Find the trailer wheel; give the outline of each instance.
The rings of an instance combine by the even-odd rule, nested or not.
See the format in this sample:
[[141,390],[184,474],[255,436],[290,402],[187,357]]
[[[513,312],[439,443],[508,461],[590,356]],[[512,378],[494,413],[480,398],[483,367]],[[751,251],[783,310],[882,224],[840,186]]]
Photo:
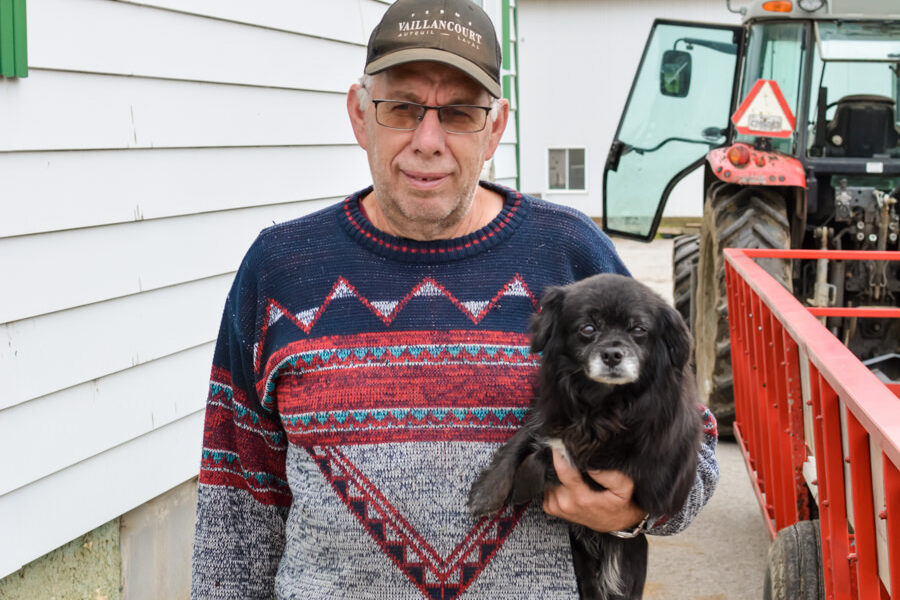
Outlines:
[[[725,286],[723,249],[731,247],[789,249],[791,240],[786,199],[773,189],[755,186],[744,187],[736,184],[723,184],[717,181],[708,189],[701,229],[700,254],[697,279],[695,338],[695,360],[698,386],[701,400],[716,416],[720,435],[732,437],[734,416],[733,384]],[[761,266],[787,288],[791,290],[791,269],[789,261],[781,259],[766,259],[758,261]]]
[[821,551],[819,520],[798,522],[779,531],[769,550],[765,575],[763,595],[764,600],[817,600],[825,598]]
[[699,260],[700,252],[700,234],[684,234],[675,238],[673,245],[673,255],[672,259],[673,273],[673,295],[675,308],[680,313],[692,332],[694,328],[691,316],[692,297],[694,293],[691,274]]

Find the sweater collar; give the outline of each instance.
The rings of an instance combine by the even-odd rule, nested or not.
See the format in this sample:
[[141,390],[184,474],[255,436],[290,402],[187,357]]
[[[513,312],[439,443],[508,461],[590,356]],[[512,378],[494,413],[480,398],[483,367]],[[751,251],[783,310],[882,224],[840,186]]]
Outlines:
[[370,186],[346,198],[342,207],[341,221],[348,234],[359,244],[380,255],[406,262],[432,263],[449,261],[481,253],[505,241],[523,220],[528,209],[527,198],[517,191],[489,182],[481,181],[479,185],[502,195],[505,199],[502,210],[488,225],[472,233],[457,238],[429,241],[420,241],[392,236],[375,228],[360,210],[360,200],[374,189]]

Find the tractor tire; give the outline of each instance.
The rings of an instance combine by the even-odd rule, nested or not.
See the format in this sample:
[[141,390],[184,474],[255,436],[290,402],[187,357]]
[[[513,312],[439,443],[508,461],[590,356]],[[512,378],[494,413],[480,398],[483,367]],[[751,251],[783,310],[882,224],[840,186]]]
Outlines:
[[[756,248],[789,249],[791,241],[786,199],[773,189],[755,186],[746,187],[734,184],[723,184],[717,181],[708,189],[701,228],[700,255],[697,276],[695,327],[695,365],[701,402],[711,410],[717,419],[719,435],[732,438],[734,417],[733,380],[731,365],[723,248]],[[783,259],[763,259],[758,263],[787,289],[791,289],[791,262]]]
[[673,295],[675,308],[680,313],[692,332],[694,327],[691,317],[691,309],[693,290],[691,274],[699,260],[700,250],[700,234],[685,234],[674,238],[672,263],[673,273]]
[[819,520],[798,522],[779,531],[769,549],[764,583],[763,596],[764,600],[819,600],[825,598]]

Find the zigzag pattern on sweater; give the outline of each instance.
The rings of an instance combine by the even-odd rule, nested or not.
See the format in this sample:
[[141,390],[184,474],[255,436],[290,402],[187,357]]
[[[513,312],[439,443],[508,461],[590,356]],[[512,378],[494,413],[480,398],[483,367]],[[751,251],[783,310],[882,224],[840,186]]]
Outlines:
[[505,505],[497,514],[477,520],[468,532],[446,557],[442,556],[410,523],[371,481],[335,446],[306,447],[306,449],[336,493],[374,541],[388,557],[427,598],[439,600],[453,600],[463,593],[493,558],[514,528],[527,507],[523,505],[512,508]]
[[283,452],[288,447],[283,431],[275,431],[265,428],[262,421],[257,413],[240,402],[235,396],[233,388],[230,383],[226,383],[212,379],[209,384],[208,406],[217,407],[232,413],[235,426],[239,428],[256,434],[262,437],[270,448]]
[[528,345],[500,344],[450,343],[436,344],[421,343],[417,344],[395,344],[346,348],[337,348],[325,347],[301,352],[289,358],[278,367],[288,366],[298,374],[316,370],[350,368],[375,364],[384,366],[395,365],[459,364],[510,365],[519,362],[533,367],[537,364]]
[[418,297],[444,297],[475,324],[479,323],[497,304],[504,296],[529,298],[537,311],[541,305],[518,273],[489,299],[461,301],[443,286],[430,277],[426,277],[411,289],[406,295],[399,299],[379,300],[371,300],[362,295],[349,281],[342,276],[337,279],[330,292],[318,306],[303,310],[295,314],[271,297],[267,302],[259,341],[254,348],[254,366],[258,374],[260,368],[261,352],[264,347],[268,328],[284,318],[308,334],[333,300],[347,298],[355,298],[388,326],[412,299]]
[[[268,472],[262,471],[252,471],[245,468],[242,463],[241,458],[237,453],[222,449],[212,449],[204,447],[202,451],[200,468],[203,475],[204,483],[211,483],[241,489],[246,489],[256,496],[259,501],[266,503],[276,503],[285,499],[289,501],[292,495],[288,482]],[[272,496],[280,496],[280,500],[273,500]]]
[[287,432],[293,436],[315,434],[325,431],[333,432],[384,429],[402,429],[407,431],[415,429],[436,429],[472,427],[515,430],[521,427],[527,412],[527,408],[487,408],[483,407],[471,408],[442,408],[429,407],[411,409],[407,408],[325,411],[282,416],[282,421]]
[[322,371],[333,371],[366,367],[418,367],[432,365],[444,368],[456,366],[498,366],[518,368],[537,368],[538,356],[532,353],[528,345],[517,344],[511,341],[504,344],[477,342],[415,343],[391,343],[379,345],[360,345],[352,347],[334,347],[325,342],[322,346],[310,348],[304,344],[304,349],[282,353],[270,367],[265,380],[261,380],[258,389],[263,407],[273,409],[276,381],[283,375],[300,375]]

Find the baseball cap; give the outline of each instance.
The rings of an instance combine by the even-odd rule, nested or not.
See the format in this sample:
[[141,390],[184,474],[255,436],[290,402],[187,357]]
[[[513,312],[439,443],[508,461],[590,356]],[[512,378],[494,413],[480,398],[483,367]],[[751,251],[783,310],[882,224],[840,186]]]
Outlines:
[[467,0],[399,0],[388,8],[379,24],[373,30],[368,43],[365,73],[371,75],[401,64],[417,61],[435,61],[457,68],[481,84],[493,96],[499,98],[501,94],[500,76],[501,52],[493,24],[482,8]]

